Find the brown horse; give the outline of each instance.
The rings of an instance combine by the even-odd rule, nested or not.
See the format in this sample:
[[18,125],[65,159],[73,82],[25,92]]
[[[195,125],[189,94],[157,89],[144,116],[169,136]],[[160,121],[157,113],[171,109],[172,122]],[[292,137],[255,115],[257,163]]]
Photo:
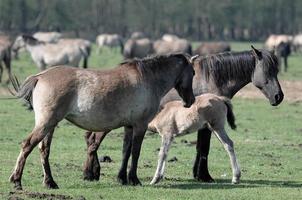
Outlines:
[[131,155],[132,153],[132,160],[128,179],[131,184],[135,185],[140,184],[137,174],[137,167],[141,146],[148,123],[155,115],[159,107],[161,98],[170,90],[174,87],[182,98],[184,102],[184,107],[189,107],[194,103],[195,99],[192,89],[192,80],[194,75],[194,71],[192,65],[184,55],[180,54],[171,54],[173,55],[161,56],[125,62],[115,69],[105,71],[80,69],[71,67],[61,66],[54,67],[42,72],[27,78],[21,87],[15,84],[16,91],[18,91],[17,96],[26,100],[35,113],[35,126],[28,138],[24,140],[15,168],[9,180],[14,183],[16,189],[22,189],[21,182],[22,174],[26,160],[28,156],[38,143],[41,154],[41,160],[44,173],[44,183],[47,188],[59,188],[52,177],[48,159],[49,155],[51,142],[54,130],[57,124],[65,118],[74,124],[86,130],[103,132],[100,142],[110,130],[123,126],[130,127],[133,131]]
[[[195,96],[205,93],[211,93],[227,97],[231,99],[238,91],[246,85],[251,82],[268,98],[272,106],[276,106],[282,102],[284,96],[277,77],[278,73],[278,59],[273,53],[266,50],[258,50],[254,48],[250,51],[236,52],[229,52],[203,57],[198,57],[194,62],[194,69],[196,74],[193,80],[193,90]],[[194,165],[193,172],[194,178],[200,181],[208,182],[212,182],[213,180],[208,171],[208,164],[207,159],[210,146],[211,132],[207,127],[198,131],[197,143],[196,147],[197,151],[196,159]],[[94,158],[87,166],[87,162],[85,169],[90,169],[90,171],[84,171],[84,176],[88,174],[90,175],[90,180],[98,180],[99,178],[99,165],[96,152],[94,152]],[[176,92],[173,88],[161,101],[161,106],[170,101],[179,100],[179,97]],[[124,149],[124,153],[131,148],[131,130],[125,128]],[[91,137],[97,137],[94,132]],[[98,173],[93,173],[97,171]]]

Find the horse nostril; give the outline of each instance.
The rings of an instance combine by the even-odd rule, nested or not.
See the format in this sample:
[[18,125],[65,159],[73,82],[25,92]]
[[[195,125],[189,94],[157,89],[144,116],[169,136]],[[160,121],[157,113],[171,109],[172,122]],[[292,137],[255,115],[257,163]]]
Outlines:
[[281,98],[279,94],[275,95],[275,98],[276,102],[279,102],[280,98]]

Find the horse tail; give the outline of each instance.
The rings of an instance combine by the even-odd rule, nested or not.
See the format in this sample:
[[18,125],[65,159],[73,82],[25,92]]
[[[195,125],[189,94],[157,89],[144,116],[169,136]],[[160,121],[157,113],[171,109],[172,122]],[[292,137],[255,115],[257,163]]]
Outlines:
[[10,91],[12,94],[13,95],[24,100],[25,101],[25,105],[27,106],[29,110],[33,110],[32,101],[32,93],[38,81],[38,79],[36,75],[32,75],[27,78],[21,86],[16,76],[10,76],[10,80],[14,88],[14,92],[12,91]]
[[232,129],[236,129],[235,118],[233,111],[232,105],[230,99],[223,97],[225,98],[222,98],[227,108],[227,120],[229,125]]

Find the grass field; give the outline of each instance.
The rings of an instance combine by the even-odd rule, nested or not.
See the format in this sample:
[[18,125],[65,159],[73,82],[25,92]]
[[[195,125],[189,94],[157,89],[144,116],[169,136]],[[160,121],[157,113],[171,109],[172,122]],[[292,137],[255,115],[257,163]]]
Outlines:
[[[195,155],[195,146],[182,142],[182,140],[192,141],[196,140],[196,134],[176,138],[168,157],[176,156],[179,161],[167,163],[166,178],[156,186],[148,186],[154,173],[157,161],[157,149],[160,145],[160,137],[155,134],[147,134],[143,144],[139,165],[138,174],[144,186],[139,187],[122,186],[117,183],[116,178],[121,160],[122,138],[122,129],[117,129],[107,136],[99,151],[99,155],[108,155],[114,160],[110,163],[101,163],[102,179],[97,182],[87,182],[82,180],[82,165],[86,156],[83,135],[83,131],[66,121],[61,122],[55,132],[52,146],[50,159],[53,175],[60,188],[59,190],[47,190],[41,185],[43,178],[38,149],[34,150],[27,161],[23,176],[23,193],[13,193],[13,187],[7,180],[13,168],[20,149],[20,143],[30,132],[34,123],[33,112],[29,112],[23,107],[21,102],[16,100],[0,100],[0,199],[6,199],[14,197],[25,199],[40,198],[47,198],[47,194],[56,194],[65,196],[51,196],[55,199],[82,199],[136,199],[302,199],[302,103],[283,102],[279,107],[271,107],[267,101],[261,100],[244,100],[236,97],[233,101],[234,109],[237,120],[237,131],[228,130],[229,135],[235,143],[235,149],[242,171],[242,182],[238,185],[231,185],[231,169],[227,154],[217,139],[213,137],[209,161],[210,171],[217,183],[208,184],[196,182],[192,177],[192,168]],[[105,49],[99,57],[94,51],[89,66],[97,66],[108,69],[123,60],[118,53]],[[13,61],[13,72],[22,80],[29,75],[38,72],[30,58],[27,54],[22,54],[19,61]],[[294,55],[289,60],[289,74],[280,73],[280,79],[287,80],[302,80],[301,55]],[[232,43],[233,49],[239,50],[249,49],[250,43],[237,43]],[[255,47],[262,47],[261,43],[256,43]]]

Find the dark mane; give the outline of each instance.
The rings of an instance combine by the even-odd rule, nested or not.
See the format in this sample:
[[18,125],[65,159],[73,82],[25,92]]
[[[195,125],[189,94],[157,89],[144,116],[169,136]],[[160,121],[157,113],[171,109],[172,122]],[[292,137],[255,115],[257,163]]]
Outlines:
[[[230,80],[242,80],[250,78],[255,68],[255,62],[256,62],[254,53],[251,51],[244,51],[242,52],[228,52],[216,54],[211,55],[199,58],[198,61],[200,65],[202,72],[208,82],[210,76],[212,77],[218,87]],[[262,50],[263,59],[264,65],[263,65],[265,73],[273,74],[278,72],[278,61],[277,57],[273,54],[265,50]]]
[[170,54],[166,55],[156,55],[150,56],[140,59],[136,58],[128,60],[123,61],[120,65],[121,66],[126,64],[127,65],[135,65],[141,70],[144,75],[146,73],[151,74],[149,73],[154,74],[169,68],[167,67],[171,65],[171,57],[182,58],[183,60],[184,63],[185,61],[188,65],[188,61],[184,54]]

